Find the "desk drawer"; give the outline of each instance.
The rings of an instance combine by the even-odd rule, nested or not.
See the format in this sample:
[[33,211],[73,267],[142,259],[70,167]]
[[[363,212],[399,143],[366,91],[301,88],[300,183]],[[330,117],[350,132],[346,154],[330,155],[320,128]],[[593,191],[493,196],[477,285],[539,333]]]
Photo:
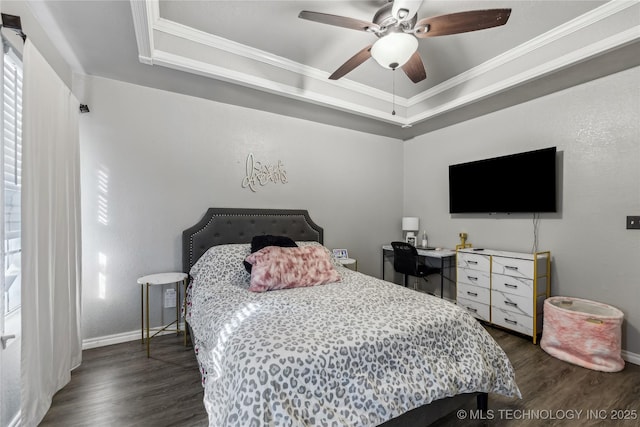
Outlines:
[[485,272],[467,268],[457,267],[457,279],[458,283],[464,283],[489,289],[491,280],[488,270]]
[[532,260],[503,257],[499,256],[494,256],[492,259],[492,273],[501,274],[516,277],[531,279],[534,277],[534,264]]
[[488,272],[490,271],[490,257],[486,255],[482,255],[473,253],[458,252],[457,257],[457,265],[459,268],[463,268],[476,270]]
[[515,313],[519,313],[526,316],[533,316],[533,295],[525,296],[512,294],[495,290],[492,290],[491,301],[492,307],[495,307]]
[[483,304],[477,301],[471,301],[463,298],[457,300],[457,305],[458,305],[464,308],[473,316],[478,319],[489,322],[490,320],[490,306],[486,304]]
[[492,290],[510,294],[519,295],[526,297],[533,297],[533,280],[504,275],[502,274],[492,274]]
[[476,301],[485,304],[490,304],[490,292],[489,288],[477,286],[473,286],[468,284],[462,283],[458,283],[457,288],[457,299],[464,299],[472,301]]

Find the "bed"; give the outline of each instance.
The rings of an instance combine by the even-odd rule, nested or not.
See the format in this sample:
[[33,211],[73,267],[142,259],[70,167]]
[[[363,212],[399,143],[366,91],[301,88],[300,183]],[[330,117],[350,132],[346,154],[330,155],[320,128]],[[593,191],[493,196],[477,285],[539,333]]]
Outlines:
[[[340,265],[323,246],[323,229],[312,221],[306,210],[285,210],[210,208],[199,222],[183,232],[183,268],[190,276],[185,315],[202,377],[205,407],[208,413],[210,426],[240,425],[245,426],[390,426],[427,425],[476,397],[480,409],[486,409],[488,392],[520,397],[512,366],[503,351],[474,318],[449,302],[353,271]],[[340,280],[321,285],[251,293],[253,283],[242,262],[251,254],[250,244],[254,236],[285,236],[317,253],[325,251]]]

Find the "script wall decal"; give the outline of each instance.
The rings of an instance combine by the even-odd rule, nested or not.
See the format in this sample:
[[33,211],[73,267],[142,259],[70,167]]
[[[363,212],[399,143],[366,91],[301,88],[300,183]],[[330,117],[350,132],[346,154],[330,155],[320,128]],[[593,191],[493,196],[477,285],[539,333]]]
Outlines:
[[257,161],[255,161],[253,153],[249,153],[246,160],[245,169],[246,174],[242,182],[242,188],[248,188],[255,193],[260,186],[263,186],[270,182],[275,183],[279,182],[284,184],[288,182],[286,170],[285,171],[284,166],[280,160],[275,164],[267,164]]

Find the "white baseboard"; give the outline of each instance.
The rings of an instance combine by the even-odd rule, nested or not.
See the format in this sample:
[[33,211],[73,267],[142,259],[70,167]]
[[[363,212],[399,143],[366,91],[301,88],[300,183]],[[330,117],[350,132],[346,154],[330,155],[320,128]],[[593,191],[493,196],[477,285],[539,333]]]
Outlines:
[[624,350],[622,350],[622,358],[626,361],[633,364],[640,365],[640,354],[634,353]]
[[[116,344],[137,340],[141,341],[142,335],[141,330],[136,330],[128,332],[93,338],[84,339],[82,343],[82,349],[84,350],[106,346]],[[176,331],[163,331],[157,335],[164,335],[174,333]],[[185,326],[182,322],[180,326],[181,331],[183,331]]]

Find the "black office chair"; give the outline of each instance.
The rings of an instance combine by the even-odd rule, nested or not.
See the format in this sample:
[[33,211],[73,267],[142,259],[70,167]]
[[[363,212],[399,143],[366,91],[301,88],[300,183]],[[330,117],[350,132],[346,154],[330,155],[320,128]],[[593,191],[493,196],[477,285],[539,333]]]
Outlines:
[[391,243],[394,253],[394,267],[395,271],[404,275],[404,286],[408,288],[408,276],[413,276],[425,279],[427,281],[426,276],[433,274],[440,273],[440,268],[428,266],[424,264],[419,264],[419,257],[417,249],[412,244],[397,241]]

